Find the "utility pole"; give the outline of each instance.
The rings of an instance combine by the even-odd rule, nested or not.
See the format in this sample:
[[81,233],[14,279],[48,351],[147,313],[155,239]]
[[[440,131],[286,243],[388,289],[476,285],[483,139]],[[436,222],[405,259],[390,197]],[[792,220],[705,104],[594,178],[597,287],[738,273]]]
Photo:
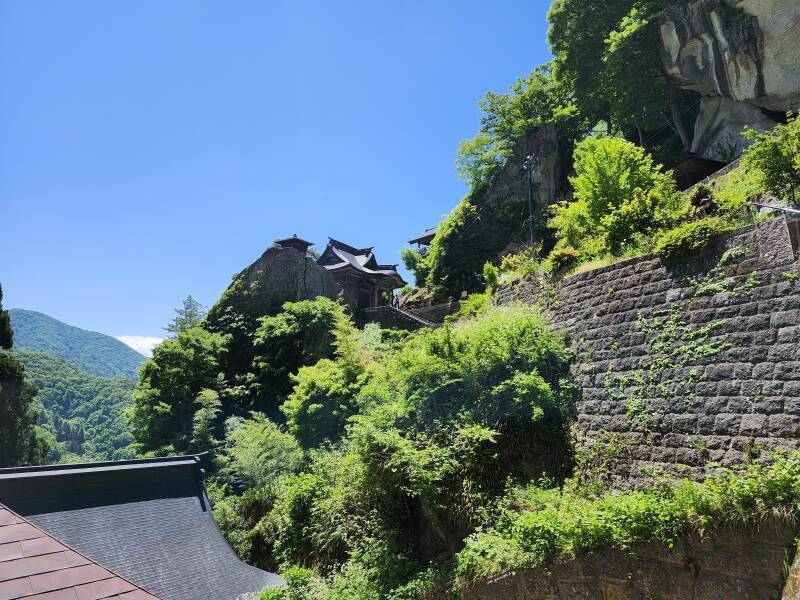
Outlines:
[[527,171],[528,189],[528,197],[529,219],[528,218],[530,240],[531,250],[534,246],[533,210],[533,190],[532,167],[534,158],[533,154],[526,156],[523,166]]

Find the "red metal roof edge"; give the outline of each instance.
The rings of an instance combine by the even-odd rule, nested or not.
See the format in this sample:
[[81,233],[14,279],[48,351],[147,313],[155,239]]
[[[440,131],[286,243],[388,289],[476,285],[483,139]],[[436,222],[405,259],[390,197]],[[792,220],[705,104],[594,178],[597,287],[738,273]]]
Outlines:
[[[144,589],[139,585],[120,575],[111,569],[101,564],[59,539],[55,537],[0,502],[0,510],[4,510],[8,512],[18,520],[32,527],[43,534],[43,536],[56,542],[70,551],[73,552],[86,560],[91,564],[95,565],[103,569],[115,577],[122,580],[135,588],[135,590],[115,593],[110,596],[106,596],[103,598],[112,598],[135,591],[140,591],[147,595],[153,600],[160,600],[158,597]],[[77,585],[85,585],[83,584],[76,584],[55,590],[51,590],[44,592],[35,592],[18,597],[22,599],[27,597],[34,596],[39,593],[52,593],[56,591],[73,588]],[[0,561],[1,564],[9,561]]]

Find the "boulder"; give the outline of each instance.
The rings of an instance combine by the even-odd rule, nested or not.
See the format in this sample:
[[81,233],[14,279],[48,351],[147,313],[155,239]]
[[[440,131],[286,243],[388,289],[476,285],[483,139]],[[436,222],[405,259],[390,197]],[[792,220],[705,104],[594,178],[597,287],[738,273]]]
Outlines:
[[691,152],[704,158],[727,163],[738,157],[751,142],[742,136],[742,131],[747,127],[762,132],[769,130],[775,123],[758,108],[746,102],[737,102],[722,96],[709,96],[702,98],[698,117],[695,126],[695,132]]
[[800,106],[800,45],[796,42],[800,31],[800,4],[783,0],[696,0],[685,4],[675,4],[665,10],[660,26],[662,65],[669,77],[682,88],[700,93],[703,97],[695,131],[693,150],[703,157],[718,160],[744,148],[747,144],[740,134],[743,125],[762,130],[774,125],[773,113],[794,110]]

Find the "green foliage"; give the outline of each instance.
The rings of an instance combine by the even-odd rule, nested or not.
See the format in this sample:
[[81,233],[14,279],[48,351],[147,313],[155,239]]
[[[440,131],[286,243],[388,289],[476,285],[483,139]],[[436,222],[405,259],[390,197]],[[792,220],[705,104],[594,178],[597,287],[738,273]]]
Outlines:
[[[416,287],[420,287],[424,286],[430,272],[430,262],[428,256],[427,251],[414,249],[406,246],[400,253],[401,259],[405,267],[414,274]],[[406,291],[411,291],[404,288],[400,290],[401,297]]]
[[348,418],[358,412],[354,401],[367,376],[364,366],[358,362],[351,364],[341,361],[323,359],[314,365],[302,368],[293,378],[296,387],[281,408],[286,416],[289,430],[304,448],[316,447],[327,441],[337,441],[344,432]]
[[800,470],[800,454],[793,453],[766,464],[751,463],[737,470],[725,470],[701,483],[686,481],[655,486],[650,490],[607,493],[599,497],[586,497],[572,490],[532,486],[514,489],[492,515],[494,519],[485,530],[468,538],[465,548],[457,555],[455,572],[461,586],[519,568],[546,566],[558,558],[568,558],[580,553],[601,549],[629,550],[637,543],[654,542],[671,547],[679,536],[697,531],[706,535],[724,527],[756,526],[763,521],[782,517],[790,520],[800,516],[800,488],[797,483]]
[[713,217],[701,220],[685,223],[674,228],[661,235],[656,242],[655,253],[664,258],[673,258],[695,252],[706,247],[718,236],[732,229],[731,225],[719,218]]
[[657,29],[657,16],[667,2],[636,2],[632,0],[556,0],[552,5],[548,18],[551,26],[548,37],[554,57],[554,69],[558,80],[571,87],[578,114],[591,123],[606,122],[606,132],[634,132],[642,141],[645,131],[658,130],[660,144],[669,145],[670,130],[663,132],[665,115],[671,115],[673,129],[683,132],[683,140],[676,140],[686,151],[689,140],[681,113],[687,110],[692,97],[682,93],[668,82],[659,61],[659,33]]
[[459,309],[452,317],[453,320],[461,320],[475,317],[484,314],[489,308],[489,302],[490,298],[488,292],[470,294],[466,299],[459,302]]
[[177,337],[167,339],[154,350],[153,357],[144,364],[140,371],[140,380],[133,396],[133,404],[129,416],[138,451],[166,453],[187,451],[191,448],[198,394],[204,390],[223,391],[222,364],[225,355],[228,339],[226,335],[208,332],[198,326],[179,333]]
[[[268,465],[272,456],[296,456],[272,439],[291,440],[299,457],[296,439],[261,420],[250,425],[259,435],[236,427],[228,434],[218,480],[237,493],[214,502],[215,514],[224,533],[240,553],[257,564],[271,568],[294,565],[313,569],[281,592],[268,592],[266,597],[339,598],[415,598],[439,579],[426,562],[440,554],[452,554],[479,520],[486,503],[504,493],[507,477],[546,472],[556,476],[565,469],[566,423],[571,413],[570,354],[532,308],[491,308],[480,316],[435,330],[424,330],[398,340],[384,339],[379,330],[361,333],[347,328],[336,330],[335,355],[298,371],[295,390],[286,405],[289,428],[308,450],[304,466],[291,459],[266,475],[247,479],[233,472],[250,472],[243,465]],[[269,442],[260,439],[261,431],[270,428]],[[339,441],[319,446],[324,439]],[[253,441],[244,444],[236,435]]]
[[534,69],[526,78],[521,78],[503,95],[491,91],[478,103],[482,113],[480,131],[473,139],[461,141],[456,164],[460,175],[474,190],[483,187],[499,172],[509,157],[515,141],[545,125],[556,125],[565,138],[572,138],[577,127],[574,111],[571,106],[569,90],[553,77],[550,66],[546,64]]
[[488,290],[494,289],[497,285],[499,278],[499,271],[496,266],[488,262],[484,264],[483,271],[483,279],[487,289]]
[[[501,202],[492,201],[487,188],[507,162],[517,141],[546,125],[554,125],[560,137],[558,151],[559,159],[567,159],[572,141],[584,125],[572,106],[569,87],[556,80],[547,64],[536,69],[526,78],[521,79],[505,94],[489,92],[480,104],[482,112],[481,127],[475,138],[461,143],[456,166],[471,189],[454,210],[439,226],[426,260],[429,271],[426,285],[441,296],[456,295],[462,291],[482,291],[481,270],[486,261],[496,259],[510,241],[527,240],[527,197],[517,193]],[[515,157],[521,163],[524,157]],[[553,199],[540,199],[547,203]]]
[[9,313],[2,308],[2,290],[0,286],[0,467],[9,467],[44,463],[47,454],[48,446],[46,435],[37,427],[38,415],[34,401],[37,389],[26,381],[24,368],[17,359],[8,352],[13,346],[13,332],[10,327]]
[[43,353],[24,350],[14,350],[14,356],[25,368],[26,378],[38,389],[37,400],[42,406],[45,426],[51,430],[54,438],[49,450],[48,462],[101,461],[132,458],[133,454],[130,448],[133,438],[125,414],[132,402],[133,384],[131,380],[123,377],[105,378],[90,375],[59,359]]
[[770,132],[762,134],[752,131],[747,131],[747,136],[755,142],[744,153],[743,162],[746,169],[756,171],[763,185],[769,192],[795,206],[800,205],[800,120],[793,114],[785,125],[776,125]]
[[103,377],[120,377],[135,378],[138,369],[145,360],[144,357],[120,341],[110,336],[73,327],[41,313],[19,309],[13,309],[9,311],[15,335],[15,348],[43,352],[56,357],[92,375]]
[[216,443],[213,435],[215,421],[220,411],[221,403],[219,393],[210,389],[202,389],[195,399],[197,407],[193,419],[191,446],[193,452],[199,453],[212,451]]
[[291,376],[303,366],[311,366],[321,359],[333,356],[336,328],[350,322],[343,305],[324,297],[285,304],[281,313],[260,319],[260,325],[255,334],[253,342],[257,355],[253,362],[254,380],[251,386],[255,393],[266,396],[284,397],[290,393],[292,388]]
[[574,266],[580,261],[581,255],[580,251],[570,246],[566,246],[553,250],[548,257],[549,260],[556,271],[568,270]]
[[37,428],[38,414],[33,408],[36,389],[25,380],[24,367],[7,351],[0,351],[0,467],[42,464],[45,460],[47,453],[47,446],[45,440]]
[[281,476],[294,473],[302,464],[303,454],[295,438],[287,433],[261,413],[252,413],[251,418],[244,420],[236,418],[229,419],[224,445],[224,450],[222,474],[227,482],[239,488],[266,488],[277,485]]
[[618,255],[639,245],[656,231],[678,221],[685,212],[685,200],[679,193],[671,176],[662,172],[659,165],[654,164],[651,156],[639,147],[618,137],[585,138],[575,149],[575,176],[570,179],[574,189],[575,202],[557,204],[553,210],[553,216],[549,224],[556,232],[558,248],[570,246],[577,249],[586,257],[598,257],[606,254]]
[[718,206],[720,215],[729,222],[743,225],[748,223],[742,211],[749,199],[763,194],[764,189],[757,172],[753,170],[748,170],[741,166],[715,182],[714,198]]
[[175,309],[176,316],[171,323],[164,329],[174,335],[176,335],[187,330],[201,325],[207,311],[203,305],[195,300],[191,294],[184,299],[180,308]]

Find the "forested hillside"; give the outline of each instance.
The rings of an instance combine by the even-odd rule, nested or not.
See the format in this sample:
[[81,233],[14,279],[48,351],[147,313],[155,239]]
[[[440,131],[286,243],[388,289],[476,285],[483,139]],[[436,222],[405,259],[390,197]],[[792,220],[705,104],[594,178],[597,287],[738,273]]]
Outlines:
[[133,440],[124,412],[131,404],[133,382],[125,377],[107,378],[93,376],[59,359],[44,353],[25,350],[14,350],[13,355],[24,367],[27,380],[38,388],[36,398],[43,408],[44,416],[41,425],[52,433],[55,443],[50,446],[48,462],[107,460],[130,458],[132,453],[128,447]]
[[137,376],[137,369],[145,361],[144,357],[125,344],[110,336],[73,327],[42,313],[20,309],[10,309],[11,325],[14,331],[14,348],[43,352],[56,357],[90,374],[102,377],[125,377],[133,379]]

